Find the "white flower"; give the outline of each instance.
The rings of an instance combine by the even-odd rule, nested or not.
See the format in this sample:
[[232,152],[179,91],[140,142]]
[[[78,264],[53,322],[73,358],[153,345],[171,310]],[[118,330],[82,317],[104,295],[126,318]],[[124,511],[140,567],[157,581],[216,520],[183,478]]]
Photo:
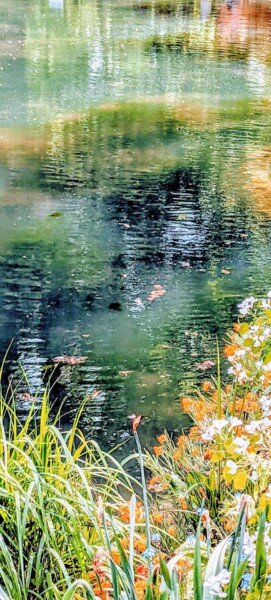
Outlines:
[[230,474],[235,475],[238,469],[238,465],[233,461],[231,460],[227,460],[226,463],[226,467],[228,467],[229,473]]
[[242,302],[238,306],[240,314],[244,315],[244,316],[248,314],[257,300],[257,299],[252,296],[247,298]]
[[237,377],[239,383],[242,384],[249,380],[249,378],[246,372],[244,370],[240,372]]
[[248,564],[253,567],[255,566],[256,552],[256,541],[257,533],[250,536],[248,532],[245,532],[244,539],[243,548],[243,552],[246,557],[248,557]]
[[223,419],[218,420],[214,419],[212,425],[206,429],[205,433],[203,433],[202,438],[205,441],[211,441],[215,435],[221,433],[222,429],[226,427],[228,425],[228,421],[224,419]]
[[260,426],[260,421],[251,421],[250,423],[245,426],[245,430],[251,435],[255,435],[258,430],[259,432]]
[[270,290],[267,294],[267,297],[270,298],[271,298],[271,292]]
[[268,300],[264,300],[266,299],[262,300],[261,305],[260,304],[261,308],[268,310],[270,309],[270,301]]
[[242,425],[243,421],[242,420],[237,418],[238,417],[232,417],[232,415],[229,419],[230,426],[230,430],[241,425]]
[[229,583],[230,579],[230,572],[226,569],[222,569],[222,570],[217,576],[213,575],[209,576],[204,584],[205,586],[209,588],[209,592],[211,595],[215,595],[219,597],[220,598],[226,597],[228,595],[226,593],[222,591],[221,586],[223,586],[228,583]]
[[246,451],[250,443],[246,438],[240,437],[236,437],[233,441],[233,443],[235,447],[235,453],[238,454],[244,454]]

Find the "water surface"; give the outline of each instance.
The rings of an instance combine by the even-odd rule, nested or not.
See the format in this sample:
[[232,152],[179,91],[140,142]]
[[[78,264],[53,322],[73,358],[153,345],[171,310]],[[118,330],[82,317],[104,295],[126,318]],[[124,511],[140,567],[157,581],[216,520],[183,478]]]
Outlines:
[[[203,371],[202,362],[215,359],[215,337],[222,345],[228,327],[236,317],[236,305],[247,293],[260,294],[271,286],[271,139],[271,11],[270,2],[189,0],[34,0],[0,0],[0,294],[1,298],[0,335],[2,355],[12,340],[5,373],[17,383],[17,404],[23,416],[33,395],[42,391],[44,379],[54,382],[52,397],[66,400],[65,411],[76,411],[85,395],[88,399],[81,419],[85,430],[107,446],[126,439],[128,429],[127,414],[140,411],[145,415],[144,442],[153,442],[155,434],[165,426],[174,433],[188,424],[178,405],[181,392],[194,390],[196,384],[216,373],[214,368]],[[81,365],[54,365],[55,356],[86,356]],[[166,293],[151,301],[154,286],[161,285]],[[21,380],[22,370],[28,377],[28,388]]]

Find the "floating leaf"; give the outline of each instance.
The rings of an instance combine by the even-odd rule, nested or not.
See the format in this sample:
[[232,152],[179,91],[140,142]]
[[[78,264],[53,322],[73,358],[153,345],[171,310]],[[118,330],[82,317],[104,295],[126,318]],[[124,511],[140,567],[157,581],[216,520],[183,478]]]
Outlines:
[[71,365],[75,365],[84,363],[87,359],[87,357],[85,356],[79,356],[81,357],[73,356],[60,356],[53,358],[53,362],[58,363],[66,364]]
[[51,217],[55,218],[59,217],[64,216],[64,213],[59,211],[56,211],[52,213],[48,216]]

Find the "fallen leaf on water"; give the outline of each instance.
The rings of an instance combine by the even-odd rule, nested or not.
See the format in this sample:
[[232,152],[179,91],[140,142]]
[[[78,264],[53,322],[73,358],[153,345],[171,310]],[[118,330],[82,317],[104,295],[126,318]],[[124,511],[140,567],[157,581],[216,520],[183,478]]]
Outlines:
[[192,267],[189,261],[183,261],[180,263],[182,268],[192,268]]
[[65,213],[58,211],[56,211],[52,213],[48,216],[50,217],[54,217],[54,218],[63,216],[64,214]]
[[143,306],[143,302],[142,302],[141,298],[137,298],[134,300],[135,304],[137,304],[139,306]]
[[89,338],[90,336],[90,334],[82,334],[82,337],[85,338]]
[[96,397],[100,395],[101,391],[102,390],[93,390],[92,394],[91,395],[91,399],[95,399]]
[[117,373],[121,376],[127,377],[128,376],[132,374],[133,372],[133,370],[122,370],[124,371],[120,371]]
[[153,287],[153,289],[147,298],[148,301],[152,301],[163,296],[166,292],[166,291],[162,286],[158,284],[154,284]]
[[221,269],[221,274],[229,275],[231,272],[230,270],[225,269]]
[[210,360],[207,360],[203,362],[197,365],[200,370],[206,370],[211,368],[216,365],[215,364],[214,361]]
[[75,365],[83,363],[87,360],[87,357],[85,356],[79,356],[81,357],[73,356],[60,356],[53,358],[53,362],[58,363],[66,364],[71,365]]

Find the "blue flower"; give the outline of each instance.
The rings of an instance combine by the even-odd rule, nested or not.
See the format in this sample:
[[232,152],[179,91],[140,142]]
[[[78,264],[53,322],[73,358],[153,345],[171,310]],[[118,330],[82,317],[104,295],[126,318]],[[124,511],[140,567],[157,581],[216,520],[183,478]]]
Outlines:
[[243,575],[243,576],[240,583],[240,588],[241,586],[242,591],[248,592],[250,588],[250,585],[252,577],[252,573],[248,572]]
[[152,541],[157,543],[160,542],[161,538],[160,534],[155,532],[156,533],[152,533],[151,538]]
[[143,558],[150,559],[155,555],[157,551],[156,550],[155,548],[151,547],[149,548],[147,548],[142,554]]
[[194,534],[189,534],[191,535],[188,535],[185,541],[188,543],[195,543],[196,537]]

